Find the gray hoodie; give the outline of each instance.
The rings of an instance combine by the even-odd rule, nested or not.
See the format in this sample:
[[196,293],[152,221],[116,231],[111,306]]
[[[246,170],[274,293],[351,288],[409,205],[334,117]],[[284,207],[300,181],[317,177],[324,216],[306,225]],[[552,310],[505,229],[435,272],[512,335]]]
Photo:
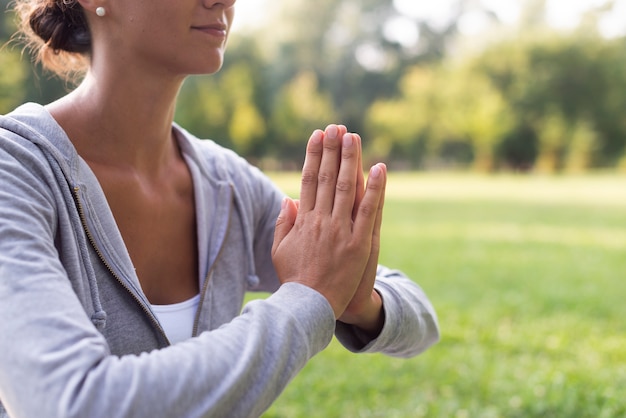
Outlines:
[[[420,288],[399,272],[379,266],[376,288],[384,300],[385,324],[381,334],[371,342],[352,327],[335,321],[332,309],[324,297],[308,287],[293,283],[279,285],[270,257],[274,226],[283,196],[261,172],[233,153],[208,140],[199,140],[175,124],[173,128],[193,178],[197,215],[201,298],[194,325],[193,338],[171,346],[144,294],[99,182],[52,116],[41,105],[27,104],[0,118],[0,402],[0,416],[23,417],[248,417],[261,415],[311,357],[326,347],[334,333],[342,344],[353,352],[379,352],[398,357],[416,356],[439,339],[436,313]],[[247,291],[271,291],[270,297],[249,303],[241,309]]]

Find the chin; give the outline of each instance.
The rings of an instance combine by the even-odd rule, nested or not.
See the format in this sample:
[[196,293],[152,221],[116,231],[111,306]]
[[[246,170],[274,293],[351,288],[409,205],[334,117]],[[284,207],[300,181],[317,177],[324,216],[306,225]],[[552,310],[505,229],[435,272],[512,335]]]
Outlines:
[[223,66],[224,58],[223,54],[220,54],[219,57],[214,57],[216,58],[212,59],[204,65],[203,65],[201,70],[197,73],[200,74],[214,74],[218,72],[222,67]]
[[211,75],[216,73],[219,72],[222,67],[221,63],[219,66],[206,67],[206,68],[199,69],[196,71],[190,73],[193,75]]

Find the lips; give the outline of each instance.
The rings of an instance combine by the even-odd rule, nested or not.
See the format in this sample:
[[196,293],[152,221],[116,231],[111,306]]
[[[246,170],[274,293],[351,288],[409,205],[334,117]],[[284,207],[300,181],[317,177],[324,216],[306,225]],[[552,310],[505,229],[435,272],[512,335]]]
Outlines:
[[190,28],[215,36],[219,36],[222,37],[226,36],[227,32],[227,25],[220,23],[210,23],[212,24],[195,25]]

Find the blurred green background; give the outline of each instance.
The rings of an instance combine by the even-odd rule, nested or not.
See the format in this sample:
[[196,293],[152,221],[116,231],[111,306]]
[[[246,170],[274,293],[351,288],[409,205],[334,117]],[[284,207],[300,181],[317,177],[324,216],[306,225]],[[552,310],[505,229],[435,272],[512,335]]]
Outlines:
[[[232,148],[265,169],[298,169],[302,159],[302,145],[312,130],[336,121],[363,135],[367,161],[386,160],[396,169],[472,169],[484,172],[505,171],[578,172],[596,168],[625,170],[626,120],[623,115],[626,104],[626,2],[589,0],[441,0],[437,3],[408,0],[292,0],[278,3],[267,0],[239,0],[237,17],[223,70],[214,76],[190,77],[181,92],[176,120],[201,137],[209,137]],[[24,101],[50,102],[70,87],[33,67],[17,42],[5,43],[14,31],[14,17],[8,12],[0,16],[0,42],[5,45],[0,54],[0,112],[5,113]],[[0,0],[3,10],[10,0]]]
[[[181,92],[176,120],[195,134],[229,146],[266,171],[291,195],[297,196],[299,170],[308,133],[329,123],[343,123],[363,137],[365,162],[385,161],[391,169],[383,230],[382,263],[404,270],[427,291],[439,313],[443,341],[423,355],[407,361],[376,355],[352,356],[335,342],[309,364],[265,415],[269,417],[626,417],[626,291],[623,281],[626,271],[626,1],[562,0],[376,0],[292,0],[285,2],[238,0],[238,17],[223,70],[213,76],[188,78]],[[12,14],[2,13],[0,23],[0,113],[5,113],[25,101],[50,102],[72,87],[34,66],[17,42],[7,42],[15,28]],[[3,11],[9,1],[0,0]]]

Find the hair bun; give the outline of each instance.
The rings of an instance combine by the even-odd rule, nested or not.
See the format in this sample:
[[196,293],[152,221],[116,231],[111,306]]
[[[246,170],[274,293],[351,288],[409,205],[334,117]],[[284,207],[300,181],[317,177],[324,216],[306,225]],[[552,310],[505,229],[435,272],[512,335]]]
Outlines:
[[89,32],[82,9],[77,2],[58,1],[51,1],[34,10],[30,16],[29,21],[30,26],[34,33],[44,41],[47,47],[57,52],[62,51],[73,53],[84,53],[89,51],[91,47],[91,41]]

